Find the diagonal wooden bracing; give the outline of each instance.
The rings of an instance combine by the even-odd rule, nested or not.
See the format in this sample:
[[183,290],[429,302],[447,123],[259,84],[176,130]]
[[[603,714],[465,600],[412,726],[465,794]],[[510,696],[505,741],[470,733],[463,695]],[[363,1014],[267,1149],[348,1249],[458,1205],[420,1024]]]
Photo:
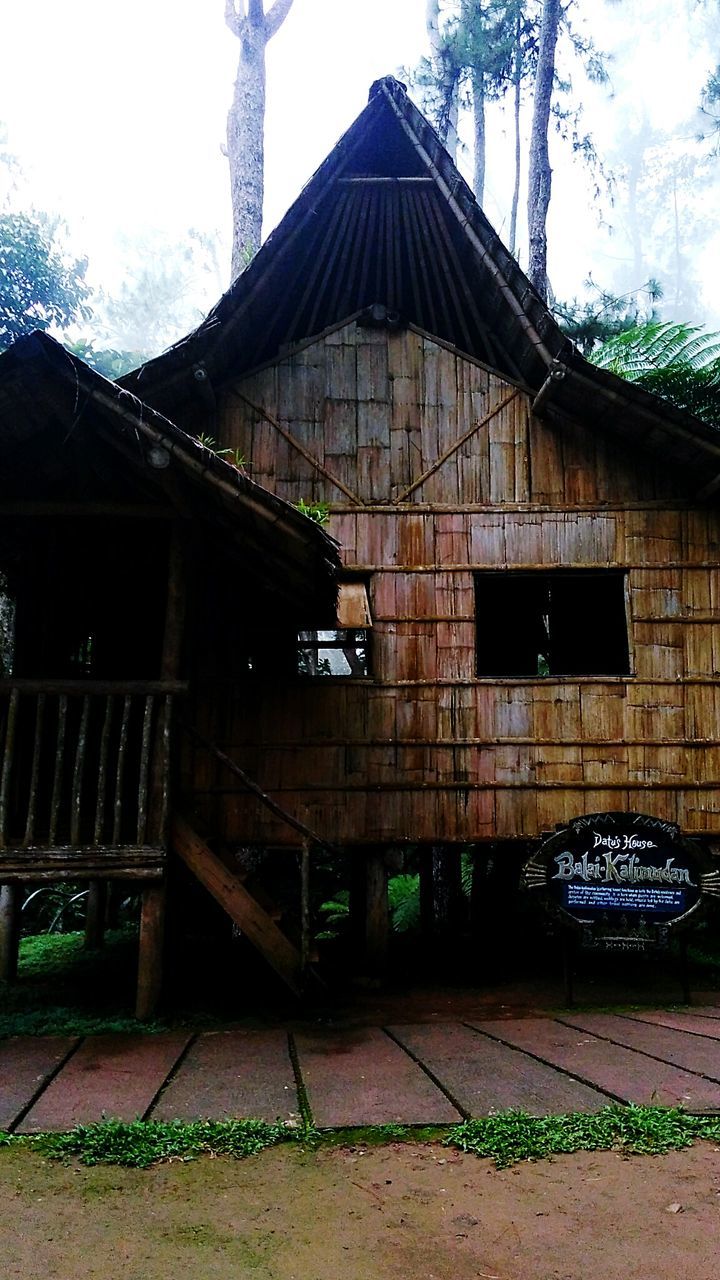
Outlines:
[[270,915],[185,820],[176,815],[170,822],[170,842],[172,848],[284,982],[296,995],[300,995],[302,988],[302,965],[300,952],[281,931]]

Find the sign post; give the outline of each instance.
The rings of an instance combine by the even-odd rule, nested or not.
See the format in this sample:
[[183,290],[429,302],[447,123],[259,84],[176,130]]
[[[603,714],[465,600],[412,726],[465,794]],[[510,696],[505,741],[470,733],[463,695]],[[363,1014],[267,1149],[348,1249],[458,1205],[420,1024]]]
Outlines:
[[[667,948],[674,931],[680,932],[700,918],[705,894],[720,896],[720,870],[714,869],[703,847],[683,836],[676,825],[638,813],[601,813],[576,818],[546,839],[524,868],[523,878],[526,888],[542,891],[548,911],[583,948],[615,952],[637,952]],[[572,970],[566,953],[566,995],[572,1004]],[[687,1004],[689,1000],[683,948],[683,991]]]

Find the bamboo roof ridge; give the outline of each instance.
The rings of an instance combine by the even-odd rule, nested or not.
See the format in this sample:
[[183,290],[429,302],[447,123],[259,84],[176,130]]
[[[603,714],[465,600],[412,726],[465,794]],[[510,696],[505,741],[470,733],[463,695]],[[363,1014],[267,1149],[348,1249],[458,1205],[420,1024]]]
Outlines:
[[305,340],[357,318],[364,324],[415,325],[534,393],[536,413],[582,418],[602,430],[627,437],[696,473],[698,488],[708,496],[720,484],[720,437],[715,430],[638,387],[588,363],[568,339],[492,227],[435,132],[396,79],[387,76],[372,85],[367,106],[326,159],[258,253],[197,329],[157,358],[120,380],[122,385],[168,414],[190,423],[217,388],[286,353]]

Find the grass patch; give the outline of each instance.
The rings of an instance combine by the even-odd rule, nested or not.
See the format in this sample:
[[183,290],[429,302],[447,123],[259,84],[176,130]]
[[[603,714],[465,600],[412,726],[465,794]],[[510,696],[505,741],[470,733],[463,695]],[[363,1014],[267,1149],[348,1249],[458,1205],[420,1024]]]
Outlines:
[[108,932],[106,946],[100,953],[85,950],[83,933],[75,933],[29,936],[21,940],[18,981],[11,984],[0,983],[3,1010],[0,1014],[0,1036],[47,1034],[87,1034],[103,1031],[137,1030],[137,1024],[132,1017],[132,979],[137,941],[133,931],[119,930]]
[[581,1151],[616,1150],[628,1154],[657,1154],[690,1146],[698,1138],[720,1141],[720,1118],[691,1115],[678,1108],[612,1104],[593,1114],[578,1113],[538,1118],[521,1111],[508,1111],[480,1119],[469,1120],[453,1128],[446,1138],[446,1143],[481,1157],[493,1159],[499,1169],[520,1161],[547,1158],[557,1154]]
[[270,1124],[262,1121],[248,1119],[243,1120],[214,1122],[210,1121],[130,1122],[108,1121],[86,1126],[80,1126],[66,1134],[44,1134],[26,1140],[48,1158],[63,1160],[73,1157],[86,1166],[113,1165],[143,1169],[155,1164],[174,1160],[189,1161],[203,1155],[225,1155],[241,1159],[281,1143],[298,1142],[306,1132],[281,1123]]
[[246,1158],[276,1145],[292,1143],[310,1147],[368,1147],[400,1142],[440,1142],[481,1158],[492,1159],[499,1169],[521,1161],[534,1161],[582,1151],[614,1150],[624,1154],[659,1154],[688,1147],[701,1138],[720,1143],[720,1117],[693,1115],[677,1108],[611,1104],[594,1114],[576,1113],[546,1117],[533,1117],[524,1112],[511,1110],[450,1127],[420,1127],[392,1124],[318,1132],[310,1126],[293,1126],[278,1122],[271,1124],[260,1120],[141,1122],[106,1121],[73,1129],[67,1133],[24,1137],[0,1132],[0,1148],[15,1145],[28,1147],[53,1160],[75,1159],[86,1166],[107,1165],[145,1169],[162,1162],[192,1160],[204,1155]]

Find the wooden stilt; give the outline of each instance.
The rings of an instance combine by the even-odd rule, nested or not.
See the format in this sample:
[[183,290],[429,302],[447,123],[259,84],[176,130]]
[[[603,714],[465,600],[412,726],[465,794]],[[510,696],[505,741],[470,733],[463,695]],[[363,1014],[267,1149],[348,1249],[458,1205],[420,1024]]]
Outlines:
[[13,882],[0,886],[0,979],[10,982],[14,981],[17,976],[20,929],[20,886]]
[[420,910],[420,924],[422,937],[427,948],[432,948],[435,930],[434,910],[433,875],[433,852],[431,848],[425,847],[420,850],[418,867],[419,875]]
[[679,959],[680,965],[680,979],[684,1004],[688,1006],[692,1004],[688,960],[688,941],[687,937],[684,933],[679,939],[680,955]]
[[348,858],[349,868],[349,939],[351,971],[358,976],[364,971],[366,899],[365,861],[362,853],[358,850],[353,850]]
[[388,874],[384,851],[373,851],[367,856],[365,864],[365,952],[366,966],[370,977],[381,977],[386,970],[389,933]]
[[135,1015],[140,1020],[150,1019],[155,1013],[161,992],[163,955],[166,887],[163,883],[150,885],[143,890],[141,911],[136,1006]]
[[301,870],[301,968],[304,975],[309,962],[311,941],[310,914],[310,846],[309,841],[305,840],[302,847]]
[[563,939],[563,973],[565,997],[565,1004],[568,1009],[574,1007],[574,968],[575,950],[572,940],[566,933]]
[[103,947],[106,917],[107,886],[105,881],[97,880],[89,881],[85,925],[85,948],[90,950],[99,949]]
[[456,964],[463,932],[464,903],[461,881],[461,854],[459,848],[452,846],[433,847],[432,856],[432,869],[436,955],[436,964],[440,969],[453,970]]

